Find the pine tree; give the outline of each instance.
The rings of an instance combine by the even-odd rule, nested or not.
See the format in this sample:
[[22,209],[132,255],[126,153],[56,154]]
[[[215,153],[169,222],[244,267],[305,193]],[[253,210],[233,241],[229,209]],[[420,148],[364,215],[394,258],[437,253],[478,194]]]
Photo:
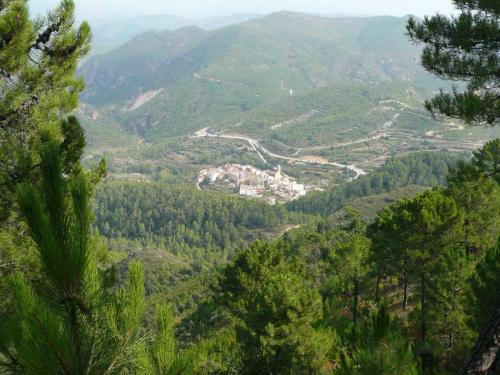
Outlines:
[[0,214],[5,218],[9,213],[14,197],[15,188],[18,183],[32,180],[38,173],[38,161],[37,145],[41,143],[39,129],[45,129],[62,139],[59,123],[61,116],[67,115],[77,107],[79,95],[83,88],[83,79],[75,77],[78,60],[89,51],[90,33],[89,25],[84,22],[78,28],[74,28],[74,4],[72,0],[62,0],[60,5],[45,18],[30,20],[27,0],[2,0],[0,4],[0,140]]
[[8,277],[8,282],[13,295],[8,307],[10,312],[0,323],[0,373],[12,374],[54,375],[114,374],[131,365],[144,303],[144,277],[142,267],[136,263],[130,266],[128,284],[113,292],[96,265],[95,252],[91,238],[91,218],[90,201],[95,173],[84,172],[78,163],[73,164],[70,174],[64,171],[63,162],[67,155],[61,143],[49,138],[41,148],[41,180],[39,184],[25,183],[19,186],[17,194],[20,210],[27,223],[31,237],[37,249],[42,269],[42,278],[37,284],[32,284],[21,272]]
[[429,291],[429,320],[434,323],[429,327],[432,340],[432,346],[436,357],[440,359],[441,368],[451,372],[456,373],[467,354],[468,348],[473,340],[474,333],[468,326],[467,321],[475,319],[473,315],[468,314],[467,307],[468,294],[470,287],[469,279],[474,271],[475,257],[467,254],[466,250],[461,245],[447,249],[434,269],[435,276],[432,281],[432,287]]
[[356,335],[358,319],[360,315],[362,300],[361,291],[364,286],[363,282],[366,278],[367,270],[367,262],[368,252],[370,245],[369,241],[365,235],[366,227],[361,220],[359,212],[352,210],[347,210],[346,218],[347,222],[343,227],[338,229],[335,234],[335,241],[331,246],[328,256],[329,264],[330,262],[329,273],[332,275],[327,285],[328,293],[332,295],[333,299],[337,298],[344,302],[346,296],[352,297],[349,308],[352,312],[352,333]]
[[235,319],[236,335],[242,354],[244,373],[251,374],[318,374],[327,361],[327,352],[332,348],[334,333],[314,328],[322,317],[322,300],[318,291],[304,280],[304,275],[296,264],[287,262],[282,251],[273,245],[255,243],[247,250],[239,255],[232,266],[227,267],[220,280],[220,292],[217,301],[226,307]]
[[374,222],[368,227],[367,232],[368,237],[372,240],[371,251],[369,257],[376,271],[376,302],[380,303],[380,286],[381,280],[385,277],[396,277],[403,288],[402,310],[406,310],[408,305],[410,277],[410,270],[414,268],[411,248],[408,247],[407,236],[408,229],[405,225],[405,221],[401,219],[405,215],[404,211],[408,201],[403,200],[379,212]]
[[500,281],[500,241],[497,246],[488,251],[484,259],[477,267],[477,275],[472,279],[473,302],[472,309],[477,320],[474,328],[478,328],[479,333],[479,337],[470,354],[460,372],[460,375],[490,375],[498,374],[500,370],[500,294],[498,290],[498,286]]
[[447,195],[453,198],[463,213],[464,218],[463,225],[463,237],[460,246],[465,250],[468,255],[474,254],[478,259],[483,255],[485,251],[496,243],[500,229],[500,185],[493,179],[480,176],[474,181],[465,181],[460,184],[451,184],[446,191]]
[[157,307],[156,316],[156,330],[152,339],[141,342],[137,349],[136,370],[138,374],[145,375],[175,375],[190,374],[194,373],[196,365],[195,359],[198,355],[198,349],[195,347],[183,352],[177,352],[174,333],[174,315],[171,307],[167,305],[161,305]]
[[407,25],[408,34],[413,42],[426,44],[422,56],[422,64],[425,69],[441,78],[461,82],[467,82],[466,91],[460,92],[455,86],[452,93],[447,93],[443,91],[431,100],[426,102],[427,109],[434,115],[443,115],[454,118],[462,119],[471,124],[480,125],[488,124],[493,125],[497,123],[500,112],[500,3],[496,0],[453,0],[454,4],[459,11],[459,15],[449,18],[439,15],[424,18],[423,22],[418,22],[414,17],[410,18]]
[[500,292],[498,288],[500,284],[500,239],[496,246],[491,248],[486,254],[483,260],[477,266],[476,273],[472,279],[472,288],[473,302],[471,306],[475,318],[473,322],[475,330],[478,330],[485,325],[490,317],[494,312],[496,305],[500,303]]
[[473,157],[472,164],[487,178],[491,178],[495,179],[500,184],[500,139],[496,139],[486,143],[480,150],[474,152]]
[[[499,225],[500,194],[498,190],[498,164],[500,149],[500,140],[494,140],[487,143],[482,149],[475,152],[471,162],[463,162],[450,169],[450,174],[448,178],[448,192],[457,202],[465,213],[464,228],[464,244],[468,250],[480,255],[484,254],[484,249],[492,245],[499,233]],[[479,325],[484,323],[484,328],[481,332],[469,358],[462,369],[460,374],[486,374],[494,371],[493,367],[500,357],[497,341],[500,330],[500,301],[492,297],[488,302],[476,300],[479,311],[484,305],[491,308],[485,312],[491,316],[484,316],[484,310],[476,312],[475,319]],[[490,267],[495,268],[495,259],[490,252],[477,270],[479,275]],[[486,287],[494,293],[495,289],[490,286]],[[475,279],[477,292],[477,284],[479,278]],[[475,329],[481,329],[477,325]]]
[[[430,373],[431,359],[435,354],[429,344],[433,340],[430,334],[435,323],[429,317],[437,301],[431,299],[436,290],[437,271],[444,260],[447,252],[461,242],[463,235],[461,231],[462,223],[462,214],[458,208],[455,201],[438,189],[434,189],[419,195],[413,199],[405,199],[382,211],[378,216],[374,224],[370,226],[369,233],[373,240],[374,249],[373,260],[379,264],[388,263],[388,269],[394,272],[401,268],[401,273],[406,270],[411,280],[417,283],[420,302],[418,318],[420,336],[419,340],[424,374]],[[445,273],[440,273],[439,278],[445,279],[450,276]],[[385,245],[390,246],[384,250]]]
[[371,312],[370,316],[363,328],[359,347],[350,353],[344,352],[341,356],[340,369],[335,373],[339,375],[414,375],[418,374],[417,368],[410,345],[406,343],[404,339],[399,332],[399,328],[396,323],[390,317],[385,306],[381,306],[380,310]]
[[480,149],[473,152],[473,158],[469,161],[460,161],[455,165],[450,166],[447,181],[448,185],[452,188],[462,188],[465,183],[472,182],[476,182],[482,177],[486,179],[492,179],[498,183],[500,183],[500,139],[496,139],[488,142]]

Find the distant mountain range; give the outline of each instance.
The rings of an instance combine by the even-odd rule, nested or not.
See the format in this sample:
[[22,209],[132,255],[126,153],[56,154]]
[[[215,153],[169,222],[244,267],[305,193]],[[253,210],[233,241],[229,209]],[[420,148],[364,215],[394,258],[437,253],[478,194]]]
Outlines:
[[93,42],[92,55],[105,53],[113,49],[135,37],[148,31],[158,31],[175,30],[183,27],[192,26],[196,26],[206,30],[210,30],[242,22],[261,17],[261,15],[241,14],[222,17],[214,17],[197,20],[193,20],[186,18],[173,15],[162,15],[144,16],[127,19],[96,23],[92,25]]
[[281,12],[261,18],[209,31],[194,26],[186,27],[174,31],[148,32],[136,37],[110,52],[90,59],[80,71],[85,77],[88,86],[82,99],[88,104],[112,114],[124,127],[145,137],[169,136],[186,134],[201,127],[213,125],[233,116],[288,97],[307,94],[316,89],[339,84],[355,83],[372,84],[390,82],[423,87],[437,86],[419,64],[420,49],[411,44],[405,35],[405,18],[387,17],[345,18],[329,18],[289,12]]

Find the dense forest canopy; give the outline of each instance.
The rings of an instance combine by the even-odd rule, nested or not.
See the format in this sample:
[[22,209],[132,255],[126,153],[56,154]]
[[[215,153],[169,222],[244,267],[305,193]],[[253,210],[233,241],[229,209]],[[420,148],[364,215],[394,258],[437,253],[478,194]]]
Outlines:
[[302,214],[288,212],[283,206],[270,206],[263,202],[220,193],[210,193],[202,192],[191,186],[175,186],[156,183],[144,185],[140,183],[112,182],[104,184],[97,189],[95,203],[96,227],[100,234],[109,239],[122,239],[140,241],[144,244],[153,243],[162,247],[172,253],[186,256],[199,261],[218,264],[225,261],[239,248],[248,246],[252,241],[281,233],[293,226],[315,219]]
[[327,216],[334,213],[350,199],[393,191],[401,187],[416,185],[430,187],[445,184],[448,167],[454,163],[456,157],[442,153],[417,153],[406,157],[390,159],[379,169],[350,183],[333,187],[323,192],[310,194],[294,202],[288,203],[288,208],[293,211],[299,211],[309,213],[317,213]]

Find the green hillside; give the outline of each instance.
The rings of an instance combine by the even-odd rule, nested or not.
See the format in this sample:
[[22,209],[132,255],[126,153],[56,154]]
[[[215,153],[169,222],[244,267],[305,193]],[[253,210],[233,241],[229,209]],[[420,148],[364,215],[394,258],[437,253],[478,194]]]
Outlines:
[[[290,96],[304,94],[316,88],[343,82],[360,82],[367,83],[417,80],[422,84],[425,75],[418,63],[419,49],[409,44],[404,34],[404,18],[379,17],[369,18],[324,18],[286,12],[282,12],[259,19],[207,32],[193,27],[178,30],[143,34],[111,52],[91,59],[82,67],[81,72],[86,77],[87,85],[84,101],[102,108],[114,108],[117,119],[128,129],[147,136],[186,134],[206,124],[214,124],[226,118]],[[136,102],[146,95],[151,97],[141,105]]]
[[211,30],[227,26],[244,22],[262,16],[255,14],[239,14],[228,16],[212,17],[194,20],[178,16],[165,14],[166,15],[160,15],[138,16],[133,18],[121,19],[104,22],[92,22],[92,31],[93,37],[91,55],[96,55],[108,52],[127,42],[131,39],[146,32],[153,31],[161,32],[167,30],[175,30],[184,27],[193,26],[197,26],[205,30]]
[[[179,169],[188,177],[182,182],[192,182],[200,168],[227,163],[247,163],[265,168],[283,165],[286,172],[300,180],[323,188],[356,176],[351,172],[335,165],[354,166],[367,172],[382,165],[390,157],[422,151],[463,152],[478,148],[487,140],[499,136],[498,129],[465,129],[463,125],[450,122],[438,126],[421,105],[440,84],[424,71],[419,62],[419,48],[409,43],[405,34],[405,18],[387,17],[350,18],[346,17],[329,18],[282,11],[262,18],[209,31],[193,26],[173,31],[151,32],[140,35],[109,53],[91,58],[80,70],[87,83],[81,116],[91,140],[91,153],[93,157],[107,153],[110,169],[122,176],[139,162],[147,165],[147,170]],[[223,138],[189,138],[193,133],[205,128]],[[245,137],[257,141],[266,162],[251,148]],[[107,151],[118,139],[123,145]],[[228,139],[225,135],[239,136],[241,140]]]
[[172,30],[192,25],[192,21],[182,17],[171,15],[154,15],[150,16],[135,17],[130,19],[117,20],[92,24],[92,31],[93,36],[92,45],[92,49],[91,53],[94,55],[105,53],[113,49],[135,37],[145,32],[155,30],[157,31]]

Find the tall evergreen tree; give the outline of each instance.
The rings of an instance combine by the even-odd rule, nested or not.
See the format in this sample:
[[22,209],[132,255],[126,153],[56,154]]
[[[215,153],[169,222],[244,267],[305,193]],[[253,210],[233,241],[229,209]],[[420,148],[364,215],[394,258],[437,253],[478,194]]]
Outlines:
[[42,268],[42,279],[35,285],[19,272],[8,278],[13,295],[8,307],[7,317],[0,322],[0,372],[8,374],[54,375],[115,374],[130,366],[144,304],[144,279],[142,267],[136,264],[131,265],[129,283],[113,292],[96,265],[95,253],[91,238],[91,217],[90,200],[95,174],[84,172],[78,164],[74,164],[70,173],[64,172],[63,165],[65,153],[62,143],[49,138],[41,148],[41,180],[39,184],[25,183],[19,186],[17,195],[21,213],[25,219],[37,251]]
[[62,139],[61,129],[59,123],[61,116],[67,115],[77,107],[79,95],[83,88],[83,79],[75,77],[78,60],[88,52],[90,39],[90,27],[85,21],[77,29],[74,25],[74,4],[72,0],[62,0],[60,5],[45,18],[29,19],[28,0],[0,0],[0,140],[0,215],[7,216],[14,198],[15,187],[20,182],[32,180],[37,174],[38,159],[37,146],[40,142],[40,129],[48,129],[56,136]]
[[485,325],[490,317],[494,312],[496,304],[500,303],[500,291],[497,286],[500,285],[500,239],[496,246],[492,247],[486,254],[483,260],[477,266],[476,273],[472,279],[472,287],[473,303],[470,305],[474,312],[473,315],[475,318],[473,322],[474,326],[478,330]]
[[[453,249],[456,243],[461,243],[462,234],[460,229],[462,225],[462,216],[454,200],[435,188],[410,200],[403,200],[384,210],[379,214],[374,224],[370,226],[369,233],[373,240],[373,247],[375,251],[372,257],[375,263],[382,264],[387,263],[386,269],[391,270],[400,274],[407,272],[410,280],[406,279],[405,286],[411,281],[417,282],[420,302],[418,319],[420,336],[419,340],[424,374],[429,373],[434,353],[429,344],[432,340],[431,334],[434,323],[429,317],[434,307],[440,301],[433,301],[432,297],[436,292],[437,277],[436,273],[445,259],[448,249]],[[439,278],[445,279],[450,276],[446,272],[439,274]],[[390,246],[384,250],[385,245]]]
[[151,375],[175,375],[190,374],[194,373],[197,364],[195,360],[198,356],[198,348],[195,346],[188,350],[179,353],[176,349],[174,326],[174,314],[171,306],[165,305],[161,305],[157,307],[156,316],[156,329],[151,339],[142,341],[137,347],[136,360],[136,370],[138,374]]
[[467,83],[466,91],[460,92],[455,86],[452,93],[442,92],[431,100],[426,102],[427,109],[433,114],[443,115],[464,120],[471,124],[481,125],[486,124],[492,125],[497,124],[500,110],[500,3],[496,0],[452,0],[460,14],[449,18],[439,15],[427,17],[421,22],[411,16],[406,27],[412,41],[426,44],[422,56],[422,64],[427,70],[440,78]]
[[[349,309],[352,313],[352,332],[356,336],[358,325],[358,321],[361,315],[362,294],[361,292],[365,285],[363,282],[366,278],[367,270],[367,258],[370,245],[369,241],[365,235],[366,226],[361,220],[359,213],[349,209],[346,216],[347,224],[337,230],[335,239],[328,254],[329,269],[331,276],[329,281],[326,285],[329,294],[335,299],[339,299],[345,302],[347,297],[351,298],[349,305]],[[353,337],[354,342],[357,337]]]
[[410,272],[414,267],[412,253],[411,249],[408,245],[407,238],[408,228],[405,228],[405,221],[401,219],[405,216],[405,207],[408,202],[403,200],[379,212],[375,220],[367,229],[367,233],[372,242],[370,256],[369,254],[370,261],[374,266],[376,273],[376,299],[378,304],[380,300],[380,286],[381,280],[385,277],[396,277],[403,288],[402,310],[406,310],[408,305],[410,278]]
[[333,332],[328,333],[314,327],[322,319],[322,301],[319,292],[305,280],[304,275],[296,264],[288,264],[283,253],[276,246],[256,243],[239,255],[232,266],[227,267],[221,278],[219,302],[228,308],[235,320],[237,338],[241,348],[245,374],[319,374],[327,360],[326,356],[332,345]]

